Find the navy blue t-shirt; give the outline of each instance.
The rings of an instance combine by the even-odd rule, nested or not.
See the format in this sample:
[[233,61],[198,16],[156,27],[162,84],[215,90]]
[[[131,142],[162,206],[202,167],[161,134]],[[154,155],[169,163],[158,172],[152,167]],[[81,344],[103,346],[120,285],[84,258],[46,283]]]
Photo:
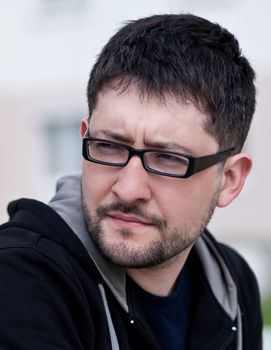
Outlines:
[[141,288],[134,282],[132,282],[135,294],[138,299],[144,314],[154,335],[162,349],[171,350],[184,350],[185,348],[188,326],[191,301],[191,286],[189,279],[188,265],[186,264],[177,279],[174,291],[171,295],[164,297],[156,296],[147,292]]

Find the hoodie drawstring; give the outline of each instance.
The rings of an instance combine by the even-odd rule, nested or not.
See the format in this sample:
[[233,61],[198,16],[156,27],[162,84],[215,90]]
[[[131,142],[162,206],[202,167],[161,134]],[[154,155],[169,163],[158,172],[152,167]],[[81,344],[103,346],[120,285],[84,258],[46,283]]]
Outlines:
[[237,337],[237,350],[241,350],[243,349],[242,347],[243,343],[242,336],[242,324],[241,311],[239,306],[238,304],[237,315],[237,332],[238,330]]
[[119,350],[119,346],[118,341],[113,323],[109,309],[107,302],[107,301],[104,288],[102,284],[98,284],[98,286],[103,302],[107,319],[110,337],[112,350]]

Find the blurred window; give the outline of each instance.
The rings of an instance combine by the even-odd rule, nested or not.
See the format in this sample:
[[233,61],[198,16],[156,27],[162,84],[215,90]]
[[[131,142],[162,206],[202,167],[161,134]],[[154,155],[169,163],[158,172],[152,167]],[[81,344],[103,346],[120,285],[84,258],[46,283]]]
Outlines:
[[47,156],[47,168],[50,174],[54,175],[57,174],[62,174],[79,172],[81,167],[81,138],[79,132],[79,123],[77,119],[69,121],[65,120],[58,120],[54,122],[49,122],[45,128],[45,133]]

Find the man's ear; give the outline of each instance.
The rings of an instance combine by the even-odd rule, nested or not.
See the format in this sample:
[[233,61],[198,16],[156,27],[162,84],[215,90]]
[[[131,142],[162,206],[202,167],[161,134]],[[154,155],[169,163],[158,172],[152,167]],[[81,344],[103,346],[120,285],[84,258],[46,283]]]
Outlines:
[[218,197],[217,204],[218,207],[224,207],[228,205],[238,196],[242,189],[245,182],[246,178],[249,173],[252,166],[252,160],[250,156],[244,153],[240,153],[228,158],[224,166],[223,173],[223,177],[221,182],[220,193]]
[[81,122],[80,133],[82,137],[85,135],[88,125],[88,123],[87,119],[83,119]]

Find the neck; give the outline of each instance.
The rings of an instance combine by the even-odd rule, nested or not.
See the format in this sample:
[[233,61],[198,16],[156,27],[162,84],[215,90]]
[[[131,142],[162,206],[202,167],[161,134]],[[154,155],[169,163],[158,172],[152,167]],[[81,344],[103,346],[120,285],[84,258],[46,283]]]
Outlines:
[[160,265],[148,268],[136,269],[126,269],[127,274],[143,289],[148,292],[154,295],[161,296],[167,296],[171,294],[174,288],[175,282],[181,271],[191,249],[191,247],[180,254]]

